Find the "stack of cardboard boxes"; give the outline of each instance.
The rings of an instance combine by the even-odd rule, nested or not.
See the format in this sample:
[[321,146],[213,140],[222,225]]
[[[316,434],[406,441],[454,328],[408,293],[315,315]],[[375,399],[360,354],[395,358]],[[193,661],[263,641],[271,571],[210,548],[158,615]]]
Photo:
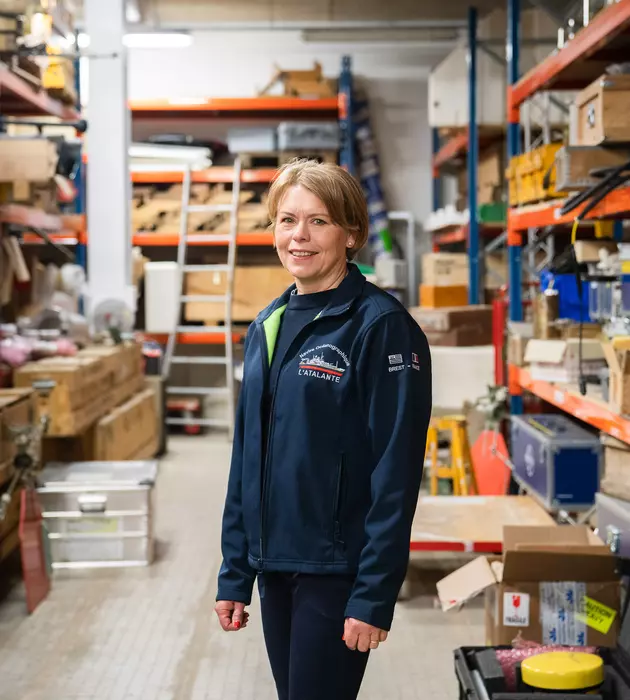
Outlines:
[[525,642],[579,646],[615,647],[620,627],[620,583],[616,559],[608,548],[587,526],[537,527],[509,526],[504,528],[502,557],[480,557],[438,582],[438,593],[444,611],[455,609],[484,592],[486,603],[486,643],[491,646],[510,645],[518,636]]
[[430,253],[422,256],[422,282],[419,295],[421,307],[430,308],[451,307],[462,306],[468,304],[469,268],[468,255],[461,253]]

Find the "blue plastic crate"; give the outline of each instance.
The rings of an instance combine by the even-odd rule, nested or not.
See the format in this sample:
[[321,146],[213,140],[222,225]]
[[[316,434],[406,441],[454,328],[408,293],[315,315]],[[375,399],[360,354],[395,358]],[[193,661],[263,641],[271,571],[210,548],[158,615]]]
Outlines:
[[576,276],[572,274],[553,274],[547,270],[543,270],[540,275],[540,287],[543,292],[551,287],[557,291],[559,296],[559,318],[572,320],[578,322],[582,320],[586,323],[592,320],[589,314],[589,297],[590,283],[582,281],[582,299],[580,305]]

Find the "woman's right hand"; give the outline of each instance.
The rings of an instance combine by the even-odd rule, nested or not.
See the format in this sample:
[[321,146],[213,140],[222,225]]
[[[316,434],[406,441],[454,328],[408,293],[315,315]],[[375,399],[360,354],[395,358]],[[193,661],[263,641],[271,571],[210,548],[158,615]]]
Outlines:
[[215,606],[215,610],[222,628],[225,631],[238,631],[246,627],[250,615],[245,610],[245,604],[234,601],[218,601]]

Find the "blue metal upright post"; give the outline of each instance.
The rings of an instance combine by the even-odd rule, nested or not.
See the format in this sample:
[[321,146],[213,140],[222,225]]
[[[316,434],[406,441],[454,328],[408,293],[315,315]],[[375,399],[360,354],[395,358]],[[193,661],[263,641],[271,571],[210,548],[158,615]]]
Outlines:
[[[520,0],[507,0],[507,59],[508,73],[507,77],[508,89],[508,157],[512,158],[520,153],[520,113],[518,108],[514,109],[511,100],[511,88],[519,80],[519,42]],[[515,238],[508,225],[509,280],[509,317],[511,321],[518,322],[523,320],[522,287],[521,243],[519,236]],[[522,395],[511,395],[511,414],[523,414],[523,402]]]
[[[432,190],[433,202],[432,211],[437,211],[441,206],[441,188],[442,184],[439,170],[436,168],[433,169],[433,192]],[[435,157],[440,148],[440,137],[438,128],[434,127],[431,129],[432,135],[432,155]]]
[[353,114],[353,89],[351,56],[343,56],[339,84],[339,122],[341,134],[340,165],[352,174],[355,174],[354,131]]
[[[83,161],[83,149],[79,149],[79,157],[75,179],[75,186],[77,191],[77,195],[75,199],[75,212],[78,214],[85,214],[85,175]],[[73,62],[75,70],[75,89],[77,97],[76,109],[80,116],[82,110],[81,95],[81,84],[80,61],[78,38],[78,32],[75,32],[75,46],[77,55]],[[87,262],[87,254],[85,242],[79,242],[76,247],[75,254],[76,263],[80,265],[85,269]]]
[[480,258],[477,186],[479,154],[477,119],[477,13],[476,8],[470,7],[468,13],[468,88],[469,94],[468,161],[468,204],[470,215],[468,238],[469,272],[469,304],[480,304]]

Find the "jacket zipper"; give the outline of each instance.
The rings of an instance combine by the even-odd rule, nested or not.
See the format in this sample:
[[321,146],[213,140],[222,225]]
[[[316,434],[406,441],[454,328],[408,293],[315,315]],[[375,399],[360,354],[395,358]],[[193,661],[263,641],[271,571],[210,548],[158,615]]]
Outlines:
[[[260,531],[260,549],[259,564],[261,572],[263,568],[266,514],[267,489],[269,478],[270,455],[273,433],[275,400],[282,373],[285,369],[284,360],[297,340],[315,323],[323,319],[341,315],[351,307],[351,302],[335,313],[317,317],[307,324],[293,340],[283,357],[272,396],[269,412],[267,437],[262,479]],[[264,375],[263,391],[266,392],[270,366],[266,359],[269,355],[265,333],[259,326],[258,331],[261,336],[261,353]]]
[[345,544],[341,537],[341,513],[344,483],[345,479],[345,465],[344,454],[342,453],[339,460],[335,498],[334,523],[334,541],[344,546]]

